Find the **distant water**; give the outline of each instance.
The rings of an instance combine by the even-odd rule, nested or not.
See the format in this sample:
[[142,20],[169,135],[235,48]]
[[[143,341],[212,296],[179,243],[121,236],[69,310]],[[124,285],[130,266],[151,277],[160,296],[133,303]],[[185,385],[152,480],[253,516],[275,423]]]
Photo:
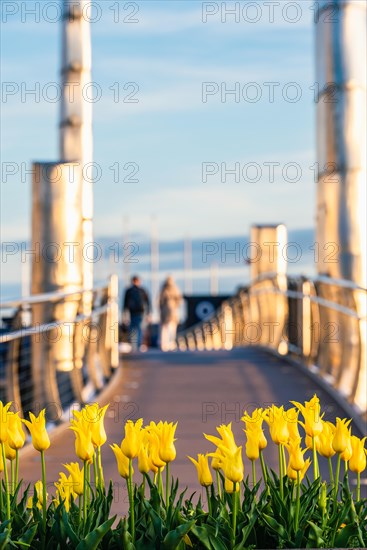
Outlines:
[[[234,293],[237,287],[246,284],[250,277],[250,267],[245,261],[250,252],[248,236],[240,236],[208,238],[202,239],[196,238],[191,240],[192,256],[192,270],[190,275],[184,268],[184,240],[169,241],[161,240],[159,244],[159,285],[167,274],[172,274],[183,291],[187,287],[188,279],[191,279],[192,293],[197,294],[209,293],[212,287],[217,288],[219,293],[226,294]],[[120,278],[120,288],[126,285],[131,275],[135,273],[141,275],[144,284],[151,293],[152,288],[150,260],[150,241],[146,238],[132,235],[128,243],[124,243],[117,237],[96,238],[96,253],[100,258],[96,257],[94,264],[95,281],[104,280],[112,273],[118,273]],[[288,242],[297,244],[288,248],[291,259],[288,263],[288,273],[315,276],[314,252],[312,249],[314,244],[314,229],[289,231]],[[2,262],[0,292],[2,301],[18,298],[24,293],[29,289],[30,271],[30,261],[25,265],[21,253],[9,257],[6,263]],[[28,243],[19,243],[25,250],[30,248]]]

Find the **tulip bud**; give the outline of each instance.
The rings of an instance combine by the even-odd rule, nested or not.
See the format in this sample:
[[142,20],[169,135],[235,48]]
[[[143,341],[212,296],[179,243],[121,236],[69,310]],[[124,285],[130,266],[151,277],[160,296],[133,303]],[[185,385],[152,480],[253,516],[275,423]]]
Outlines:
[[350,425],[351,420],[336,418],[336,427],[332,442],[332,446],[336,453],[341,453],[347,448],[350,435],[348,429],[349,423]]
[[209,468],[208,459],[209,455],[198,454],[198,461],[189,456],[188,457],[190,461],[196,466],[197,470],[198,478],[200,485],[206,487],[211,486],[213,482],[211,473]]
[[6,442],[8,438],[8,431],[9,415],[9,411],[8,411],[11,404],[11,402],[10,402],[5,405],[4,405],[2,401],[0,399],[0,444]]
[[352,455],[349,461],[349,467],[352,472],[359,473],[363,472],[366,468],[366,452],[364,448],[364,444],[366,440],[365,436],[362,440],[355,436],[351,436]]
[[[115,455],[120,476],[126,479],[129,477],[129,458],[125,456],[121,449],[117,444],[110,445],[110,446]],[[132,470],[132,473],[134,473],[134,470]]]
[[141,441],[141,431],[142,427],[143,419],[138,419],[135,424],[130,420],[127,421],[125,425],[125,437],[121,444],[121,449],[124,455],[129,458],[133,459],[137,457],[140,449]]

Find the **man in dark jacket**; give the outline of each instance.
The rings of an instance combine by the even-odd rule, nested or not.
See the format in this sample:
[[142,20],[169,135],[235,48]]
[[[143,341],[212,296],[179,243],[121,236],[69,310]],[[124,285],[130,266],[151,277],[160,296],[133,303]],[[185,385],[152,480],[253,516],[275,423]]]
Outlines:
[[142,324],[144,315],[150,313],[150,303],[148,295],[144,288],[140,286],[141,284],[140,278],[136,275],[134,275],[131,280],[132,286],[126,290],[123,305],[123,311],[129,311],[130,317],[129,340],[133,349],[141,349],[142,345]]

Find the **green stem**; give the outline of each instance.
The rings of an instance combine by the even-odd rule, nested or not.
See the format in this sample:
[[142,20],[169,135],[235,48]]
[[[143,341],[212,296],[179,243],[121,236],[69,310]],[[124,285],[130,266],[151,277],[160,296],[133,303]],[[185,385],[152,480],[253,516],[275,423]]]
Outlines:
[[360,499],[360,491],[361,479],[360,472],[358,472],[357,475],[357,484],[356,497],[357,503]]
[[280,488],[280,495],[283,502],[284,497],[283,482],[283,475],[284,477],[283,470],[283,463],[282,448],[281,450],[282,445],[280,443],[278,446],[279,470],[279,474]]
[[43,527],[45,535],[46,535],[46,531],[47,509],[47,494],[46,475],[46,471],[45,458],[44,451],[41,451],[41,456],[42,476],[42,480],[43,500],[42,504],[43,518]]
[[133,482],[132,463],[132,459],[129,459],[129,480],[130,492],[129,490],[130,496],[130,528],[133,544],[135,544],[135,519],[134,498]]
[[6,519],[10,519],[10,497],[9,490],[8,475],[6,459],[5,450],[5,446],[3,442],[1,444],[2,451],[2,455],[4,467],[4,478],[5,484],[6,504]]
[[97,453],[94,453],[93,458],[93,467],[94,479],[95,487],[97,488],[99,485],[99,481],[97,469],[96,454]]
[[79,505],[79,511],[78,515],[79,525],[81,524],[81,519],[82,503],[82,495],[79,495],[78,499]]
[[170,478],[170,463],[167,463],[166,470],[166,509],[168,508],[170,491],[169,492]]
[[205,486],[207,498],[208,504],[208,511],[210,516],[212,516],[212,510],[211,499],[210,495],[209,486]]
[[216,471],[217,489],[219,498],[222,499],[221,478],[220,480],[220,477],[219,470],[216,470]]
[[104,477],[102,464],[101,451],[101,447],[98,447],[97,450],[98,463],[98,467],[99,481],[101,489],[104,489],[105,485],[104,481]]
[[317,456],[316,443],[314,435],[312,438],[313,462],[314,478],[315,481],[319,476],[318,460]]
[[260,460],[263,476],[265,484],[267,484],[267,471],[264,459],[262,450],[260,450]]
[[11,493],[12,495],[14,494],[15,486],[15,461],[13,460],[11,460],[11,481],[10,485],[11,489]]
[[3,491],[2,484],[2,480],[0,477],[0,523],[2,520],[3,505]]
[[283,478],[286,475],[287,469],[285,453],[285,448],[283,444],[281,446],[282,461],[283,469]]
[[232,543],[233,541],[232,548],[236,547],[235,546],[236,540],[236,533],[237,513],[237,490],[236,492],[237,487],[237,483],[234,483],[234,491],[232,495]]
[[19,451],[17,450],[16,449],[15,467],[15,482],[17,488],[19,477]]
[[296,497],[296,504],[295,523],[295,533],[297,533],[299,525],[300,502],[300,474],[298,470],[297,473],[297,478]]
[[257,482],[256,479],[256,467],[255,460],[253,460],[251,461],[252,465],[252,474],[253,488],[255,487]]
[[335,502],[336,500],[338,495],[339,483],[340,469],[341,459],[341,455],[339,452],[338,455],[337,464],[335,478],[334,496]]
[[333,487],[334,484],[334,479],[332,463],[331,458],[330,456],[328,459],[329,472],[330,482]]
[[84,461],[83,478],[83,519],[84,525],[85,525],[87,513],[87,461]]

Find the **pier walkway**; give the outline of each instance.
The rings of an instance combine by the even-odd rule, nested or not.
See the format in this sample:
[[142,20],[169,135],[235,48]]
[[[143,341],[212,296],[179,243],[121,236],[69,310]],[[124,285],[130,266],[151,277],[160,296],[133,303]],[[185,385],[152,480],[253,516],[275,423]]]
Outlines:
[[[237,348],[230,351],[202,352],[183,352],[163,353],[153,350],[146,353],[124,356],[120,366],[111,382],[98,398],[99,404],[110,403],[105,422],[109,443],[120,442],[124,435],[123,426],[126,420],[143,417],[144,422],[164,420],[178,421],[176,449],[178,458],[172,465],[172,475],[180,478],[181,486],[188,487],[188,495],[195,490],[200,491],[193,466],[186,456],[213,450],[211,444],[204,439],[202,432],[214,433],[216,425],[231,422],[238,444],[245,441],[241,417],[245,408],[251,410],[259,406],[265,407],[271,403],[288,404],[289,399],[301,401],[308,400],[316,391],[319,396],[327,419],[334,420],[336,416],[344,417],[345,413],[331,397],[300,369],[261,349],[253,348]],[[65,422],[51,433],[51,446],[46,455],[47,465],[47,475],[50,485],[57,479],[63,463],[76,460],[74,453],[74,435]],[[127,508],[127,496],[125,482],[118,475],[114,456],[107,443],[103,448],[103,460],[106,480],[112,479],[118,489],[113,507],[115,513],[125,512]],[[40,478],[40,455],[29,445],[22,453],[20,473],[25,482],[33,482]],[[268,463],[274,468],[277,464],[277,449],[270,441],[265,451]],[[250,472],[250,463],[245,459],[246,474]],[[49,493],[54,492],[50,486]]]

